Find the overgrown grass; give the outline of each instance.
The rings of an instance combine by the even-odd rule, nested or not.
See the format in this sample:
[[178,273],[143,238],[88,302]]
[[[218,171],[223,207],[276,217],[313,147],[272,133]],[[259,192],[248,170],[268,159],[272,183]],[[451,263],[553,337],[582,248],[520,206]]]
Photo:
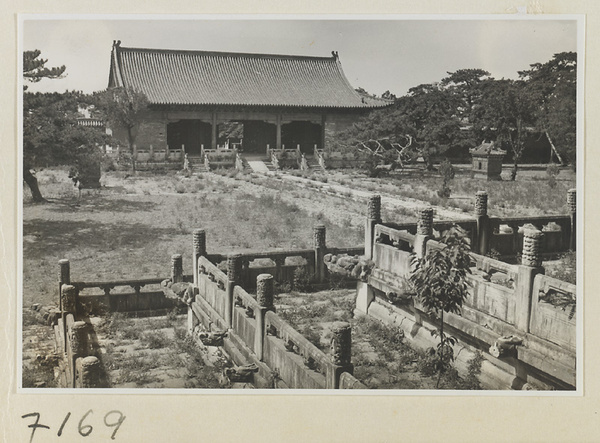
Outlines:
[[[245,250],[300,249],[312,247],[312,228],[318,221],[327,225],[327,244],[340,247],[357,246],[363,242],[361,227],[358,223],[338,223],[338,219],[349,218],[344,201],[333,197],[340,209],[332,210],[333,205],[307,194],[292,201],[271,189],[254,189],[234,188],[242,181],[208,174],[198,181],[195,176],[186,180],[186,186],[197,186],[196,181],[205,188],[196,193],[177,193],[174,188],[181,178],[172,174],[162,176],[116,177],[117,172],[107,175],[108,187],[87,196],[77,205],[72,196],[57,197],[44,206],[24,202],[23,230],[24,234],[24,306],[36,302],[44,304],[58,304],[56,280],[58,260],[65,258],[71,259],[72,280],[100,281],[149,277],[168,277],[170,268],[170,255],[183,253],[184,269],[188,274],[191,264],[191,233],[196,227],[207,230],[207,248],[210,253],[226,253]],[[41,192],[52,195],[55,184],[44,181]],[[311,208],[323,208],[317,217]]]
[[[398,327],[386,325],[379,321],[366,316],[353,317],[354,291],[340,290],[314,293],[294,292],[280,296],[276,299],[277,313],[313,344],[328,354],[331,337],[329,326],[336,321],[348,321],[352,327],[352,360],[355,376],[371,389],[435,389],[437,376],[428,369],[429,360],[427,353],[414,350],[406,341],[403,333]],[[475,358],[469,362],[468,373],[465,377],[460,377],[453,367],[445,373],[440,382],[440,389],[481,389],[478,378],[481,369],[482,355],[476,354]]]
[[[186,380],[185,388],[219,388],[218,374],[222,372],[224,364],[218,362],[211,367],[204,362],[202,351],[187,334],[182,324],[185,320],[173,312],[163,317],[152,317],[141,319],[128,318],[119,313],[112,313],[97,332],[106,336],[111,340],[105,345],[106,351],[102,356],[102,363],[110,375],[111,386],[133,383],[139,387],[157,383],[161,381],[157,371],[171,371],[184,368]],[[134,351],[123,352],[123,346],[127,346]]]
[[487,191],[489,196],[489,207],[490,215],[503,216],[517,216],[567,213],[566,200],[567,190],[575,186],[575,176],[571,171],[565,170],[554,176],[554,180],[548,180],[548,175],[545,170],[521,171],[515,181],[500,181],[490,182],[483,180],[470,178],[470,171],[463,168],[450,183],[451,198],[440,198],[435,191],[440,187],[443,180],[437,173],[411,169],[385,177],[374,179],[362,174],[358,180],[355,172],[347,179],[342,172],[337,172],[331,177],[342,184],[367,191],[423,201],[435,205],[467,212],[472,212],[475,193],[481,190]]
[[546,266],[546,274],[551,277],[573,284],[576,284],[576,279],[577,275],[576,268],[576,252],[572,251],[571,252],[567,252],[561,255],[559,261],[552,266]]

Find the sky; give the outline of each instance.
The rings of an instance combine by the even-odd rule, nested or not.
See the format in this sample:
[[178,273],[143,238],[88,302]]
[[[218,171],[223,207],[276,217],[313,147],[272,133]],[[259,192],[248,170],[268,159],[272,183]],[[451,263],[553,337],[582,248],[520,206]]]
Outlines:
[[330,56],[332,51],[338,51],[344,72],[354,88],[362,87],[370,93],[379,95],[388,90],[398,96],[404,95],[412,87],[441,80],[450,72],[465,68],[480,68],[488,71],[496,78],[517,78],[519,70],[528,69],[531,64],[550,60],[555,53],[577,50],[577,23],[573,20],[505,19],[451,20],[446,17],[440,20],[425,19],[343,20],[288,19],[266,20],[227,20],[202,17],[180,16],[186,19],[152,20],[146,17],[131,21],[131,16],[93,17],[48,19],[51,15],[24,18],[22,28],[22,50],[40,49],[48,67],[66,65],[66,78],[54,80],[46,79],[34,84],[27,83],[31,92],[45,92],[79,90],[89,93],[105,89],[108,81],[112,40],[121,40],[122,47],[201,50],[319,56]]

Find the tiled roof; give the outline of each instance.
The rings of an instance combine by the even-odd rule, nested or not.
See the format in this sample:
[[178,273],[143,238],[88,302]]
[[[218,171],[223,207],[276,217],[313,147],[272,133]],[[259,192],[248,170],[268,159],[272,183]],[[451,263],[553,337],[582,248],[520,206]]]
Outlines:
[[483,156],[484,155],[505,155],[506,151],[503,150],[496,147],[493,141],[491,142],[484,142],[476,148],[469,149],[471,154]]
[[115,44],[112,50],[109,86],[124,86],[133,87],[144,92],[152,104],[179,105],[213,105],[268,106],[324,108],[379,108],[389,105],[390,101],[362,96],[356,92],[345,77],[337,53],[331,57],[315,57],[257,54],[127,48]]

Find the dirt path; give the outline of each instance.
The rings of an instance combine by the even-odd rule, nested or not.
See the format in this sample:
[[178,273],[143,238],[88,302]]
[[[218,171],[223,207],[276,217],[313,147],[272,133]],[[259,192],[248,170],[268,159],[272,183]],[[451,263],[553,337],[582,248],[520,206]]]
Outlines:
[[[318,182],[307,178],[292,175],[283,171],[278,172],[269,172],[264,175],[271,177],[280,177],[284,182],[292,183],[304,189],[309,189],[323,194],[343,196],[366,205],[367,199],[376,193],[358,189],[339,184]],[[415,211],[422,208],[431,206],[434,208],[436,218],[447,220],[465,220],[471,218],[463,212],[437,206],[433,206],[429,202],[408,198],[400,198],[389,195],[380,192],[382,206],[391,212],[400,209]]]

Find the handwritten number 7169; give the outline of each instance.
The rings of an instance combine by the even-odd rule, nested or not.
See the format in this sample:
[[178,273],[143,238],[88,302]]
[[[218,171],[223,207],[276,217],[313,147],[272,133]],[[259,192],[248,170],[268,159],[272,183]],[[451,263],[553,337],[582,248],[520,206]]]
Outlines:
[[[114,440],[117,432],[126,417],[123,413],[117,410],[112,410],[105,414],[103,421],[105,426],[114,428],[110,438]],[[31,433],[29,442],[32,443],[37,429],[45,429],[50,430],[50,426],[40,423],[41,414],[37,412],[32,412],[22,416],[23,419],[34,417],[35,421],[27,426],[32,430]],[[92,425],[83,423],[88,419],[88,417],[93,415],[93,411],[91,408],[82,416],[78,424],[78,432],[83,437],[87,437],[92,433],[93,429]],[[58,430],[57,434],[58,438],[62,436],[64,429],[72,414],[68,412],[62,422]]]

